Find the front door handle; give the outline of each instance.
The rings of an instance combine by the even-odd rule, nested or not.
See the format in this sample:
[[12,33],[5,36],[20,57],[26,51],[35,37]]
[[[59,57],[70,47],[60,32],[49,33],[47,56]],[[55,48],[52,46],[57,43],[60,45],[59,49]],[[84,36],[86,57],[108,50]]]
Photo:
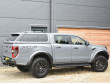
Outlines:
[[78,47],[73,48],[76,49],[78,49]]
[[62,48],[59,46],[57,47],[55,48]]

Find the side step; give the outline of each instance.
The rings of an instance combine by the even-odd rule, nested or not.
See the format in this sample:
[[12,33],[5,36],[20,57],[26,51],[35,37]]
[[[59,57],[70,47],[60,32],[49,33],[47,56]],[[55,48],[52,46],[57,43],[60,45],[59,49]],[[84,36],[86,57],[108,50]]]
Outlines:
[[71,67],[84,66],[90,66],[90,64],[88,63],[76,63],[72,64],[57,64],[52,67]]

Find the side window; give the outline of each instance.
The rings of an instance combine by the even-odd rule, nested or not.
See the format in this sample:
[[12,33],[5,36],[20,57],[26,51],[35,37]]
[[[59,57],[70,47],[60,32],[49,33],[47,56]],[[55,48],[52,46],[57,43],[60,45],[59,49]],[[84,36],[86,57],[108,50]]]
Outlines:
[[55,43],[62,44],[69,44],[68,37],[69,36],[60,35],[56,35],[55,38]]
[[71,38],[72,44],[77,45],[85,45],[85,41],[80,38],[75,36],[71,36]]
[[20,41],[33,42],[47,42],[48,40],[48,36],[45,34],[24,34],[20,40]]

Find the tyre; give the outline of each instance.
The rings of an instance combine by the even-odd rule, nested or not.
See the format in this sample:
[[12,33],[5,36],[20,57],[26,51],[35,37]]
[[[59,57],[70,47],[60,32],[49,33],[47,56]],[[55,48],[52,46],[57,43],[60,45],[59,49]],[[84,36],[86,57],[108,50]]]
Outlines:
[[49,70],[49,65],[48,61],[44,58],[38,58],[34,60],[31,67],[31,73],[34,77],[38,78],[42,78],[46,76],[48,74]]
[[25,66],[17,66],[18,69],[22,72],[28,72],[29,71],[29,67]]
[[91,66],[92,66],[93,71],[98,72],[103,72],[107,69],[108,65],[108,61],[107,61],[106,57],[102,56],[97,56],[94,60]]

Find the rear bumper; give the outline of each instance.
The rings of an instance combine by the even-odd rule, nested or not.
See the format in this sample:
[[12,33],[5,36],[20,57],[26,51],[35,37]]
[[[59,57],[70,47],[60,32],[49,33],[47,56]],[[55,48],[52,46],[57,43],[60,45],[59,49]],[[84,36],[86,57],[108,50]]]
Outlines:
[[6,60],[7,57],[3,56],[2,58],[1,56],[1,61],[3,65],[11,66],[15,66],[16,65],[16,61],[14,59],[10,58]]

